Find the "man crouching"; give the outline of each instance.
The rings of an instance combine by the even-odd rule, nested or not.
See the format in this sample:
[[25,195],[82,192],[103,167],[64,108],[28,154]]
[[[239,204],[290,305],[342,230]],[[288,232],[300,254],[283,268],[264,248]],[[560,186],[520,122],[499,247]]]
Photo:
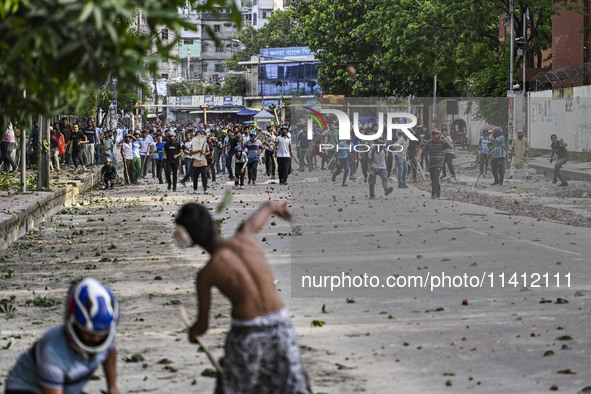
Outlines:
[[217,393],[311,393],[306,373],[301,365],[299,351],[289,312],[284,306],[275,288],[271,271],[256,235],[273,213],[287,220],[291,219],[285,203],[271,202],[264,205],[239,227],[235,235],[228,239],[221,238],[207,209],[200,204],[190,203],[183,206],[176,217],[177,229],[175,233],[178,242],[186,246],[200,245],[212,256],[197,276],[198,318],[189,331],[189,341],[196,343],[196,338],[207,331],[211,298],[211,288],[215,285],[232,303],[232,326],[225,343],[225,356],[221,363],[225,372],[224,377],[218,380]]

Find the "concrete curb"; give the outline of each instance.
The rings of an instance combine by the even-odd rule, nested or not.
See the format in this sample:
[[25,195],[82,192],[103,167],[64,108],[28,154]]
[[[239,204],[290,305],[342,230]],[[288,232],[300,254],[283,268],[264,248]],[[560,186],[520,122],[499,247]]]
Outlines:
[[[566,162],[568,163],[562,167],[561,171],[562,175],[566,177],[567,180],[575,180],[591,182],[591,170],[587,168],[583,168],[577,169],[576,166],[578,164],[584,165],[584,163],[570,163]],[[529,161],[529,167],[534,168],[539,171],[543,173],[546,177],[551,178],[553,177],[554,169],[554,165],[548,162],[542,163],[539,161]]]
[[77,199],[79,195],[84,193],[91,189],[96,178],[96,173],[85,175],[82,180],[68,180],[65,187],[46,192],[35,192],[29,195],[24,195],[25,197],[22,202],[17,202],[13,205],[8,213],[0,213],[0,233],[2,234],[0,240],[0,250],[5,249],[22,236],[35,227],[47,217],[64,208],[72,205]]

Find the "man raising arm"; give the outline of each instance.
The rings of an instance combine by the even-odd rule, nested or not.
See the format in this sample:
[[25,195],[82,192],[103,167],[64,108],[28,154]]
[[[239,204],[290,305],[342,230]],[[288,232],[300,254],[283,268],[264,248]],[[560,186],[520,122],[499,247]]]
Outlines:
[[256,387],[265,387],[270,392],[293,393],[310,393],[306,375],[301,365],[295,333],[292,327],[289,313],[283,304],[274,286],[272,273],[256,235],[273,213],[288,220],[290,215],[285,203],[272,202],[264,205],[239,227],[235,235],[227,239],[221,238],[211,216],[205,207],[195,203],[186,204],[180,210],[176,219],[178,227],[175,235],[185,246],[200,245],[212,256],[197,276],[197,290],[199,309],[197,321],[189,330],[189,339],[196,343],[196,336],[202,335],[208,328],[211,299],[211,288],[216,286],[232,303],[232,328],[226,339],[225,356],[221,363],[225,371],[225,377],[218,382],[220,392],[256,393]]

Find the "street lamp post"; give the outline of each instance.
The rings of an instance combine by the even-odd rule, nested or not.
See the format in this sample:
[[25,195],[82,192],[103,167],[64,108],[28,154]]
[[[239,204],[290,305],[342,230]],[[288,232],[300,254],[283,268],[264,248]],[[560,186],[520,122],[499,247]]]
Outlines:
[[527,102],[526,79],[526,67],[527,41],[527,16],[529,13],[529,9],[527,8],[523,17],[523,45],[522,52],[523,50],[522,59],[522,79],[523,83],[522,88],[522,126],[523,131],[526,136],[528,135],[527,110]]
[[209,105],[203,105],[199,107],[203,110],[204,118],[204,125],[208,124],[207,123],[207,109],[211,108],[210,107]]
[[510,70],[509,89],[507,95],[509,99],[508,114],[508,135],[513,141],[514,137],[514,118],[513,114],[514,108],[514,102],[515,94],[513,86],[514,58],[514,0],[509,0],[510,25]]

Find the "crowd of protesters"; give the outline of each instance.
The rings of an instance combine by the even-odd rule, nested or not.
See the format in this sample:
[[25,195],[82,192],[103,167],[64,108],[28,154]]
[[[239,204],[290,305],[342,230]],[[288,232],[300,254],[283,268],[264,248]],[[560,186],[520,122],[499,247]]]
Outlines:
[[[131,130],[121,122],[115,129],[102,129],[92,120],[70,124],[66,117],[58,121],[50,128],[50,169],[58,173],[63,170],[78,172],[103,165],[104,188],[112,188],[118,179],[128,185],[138,185],[140,181],[157,184],[167,184],[168,190],[176,191],[179,184],[198,192],[200,179],[204,194],[219,180],[233,182],[236,188],[257,184],[259,172],[282,185],[287,185],[291,171],[330,171],[333,183],[339,178],[342,186],[348,186],[347,180],[357,180],[357,170],[361,170],[364,183],[369,183],[369,198],[375,198],[375,185],[379,176],[386,196],[393,191],[388,182],[396,182],[399,188],[407,188],[407,177],[416,182],[419,171],[431,179],[433,199],[441,196],[439,180],[450,174],[449,180],[457,181],[453,160],[455,156],[453,140],[444,127],[430,131],[422,126],[408,129],[417,139],[412,139],[400,130],[396,131],[392,140],[365,140],[351,133],[352,139],[340,140],[337,122],[332,122],[326,130],[314,129],[310,140],[304,123],[272,125],[260,129],[256,126],[229,122],[196,123],[163,122],[159,120],[146,124],[139,130]],[[480,151],[479,165],[481,174],[486,173],[491,166],[495,181],[492,185],[503,185],[506,144],[501,128],[495,128],[490,139],[486,129],[479,141]],[[17,155],[11,154],[18,140],[18,132],[10,125],[2,138],[2,159],[4,172],[14,172],[20,160],[18,148]],[[512,178],[516,164],[527,171],[527,139],[519,138],[511,148],[515,157],[511,170]],[[38,123],[34,122],[33,131],[28,138],[27,163],[37,164],[39,131]],[[373,121],[360,124],[361,135],[378,135],[378,124]],[[116,176],[119,161],[123,173]],[[359,145],[367,145],[366,149],[352,149]],[[556,177],[565,185],[558,169]]]

